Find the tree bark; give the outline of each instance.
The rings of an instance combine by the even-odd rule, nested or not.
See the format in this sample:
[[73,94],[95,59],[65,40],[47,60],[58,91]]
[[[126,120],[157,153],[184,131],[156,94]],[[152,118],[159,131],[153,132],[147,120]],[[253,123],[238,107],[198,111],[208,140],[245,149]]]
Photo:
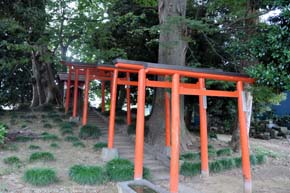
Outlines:
[[[185,40],[186,28],[183,22],[186,12],[186,0],[159,0],[158,3],[159,19],[161,26],[159,40],[159,51],[158,62],[161,63],[173,65],[178,65],[185,66],[185,59],[187,48],[187,43]],[[153,102],[153,109],[152,114],[148,123],[150,129],[148,137],[149,137],[149,142],[155,145],[162,147],[164,146],[165,123],[164,96],[164,89],[156,89],[155,98]],[[184,121],[184,112],[183,97],[181,97],[181,109],[180,113],[181,119],[181,137],[187,136],[187,132]],[[186,147],[187,140],[183,140],[181,145],[182,149]],[[158,79],[161,80],[160,76]]]

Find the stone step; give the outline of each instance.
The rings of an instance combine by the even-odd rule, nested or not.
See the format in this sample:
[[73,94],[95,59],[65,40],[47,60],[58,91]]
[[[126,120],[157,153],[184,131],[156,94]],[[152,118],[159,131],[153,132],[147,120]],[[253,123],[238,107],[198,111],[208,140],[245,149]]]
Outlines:
[[170,175],[169,171],[151,171],[152,180],[155,181],[169,180],[170,179]]

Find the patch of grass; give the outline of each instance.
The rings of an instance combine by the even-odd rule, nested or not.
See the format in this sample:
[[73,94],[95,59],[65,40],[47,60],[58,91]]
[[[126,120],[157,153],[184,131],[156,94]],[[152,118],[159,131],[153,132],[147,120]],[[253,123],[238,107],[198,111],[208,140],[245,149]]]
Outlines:
[[209,169],[210,171],[215,173],[223,171],[224,168],[223,167],[222,163],[218,160],[214,161],[209,163]]
[[235,168],[235,162],[233,158],[222,158],[224,159],[216,160],[216,161],[220,162],[223,167],[223,169],[227,170]]
[[[108,162],[107,163],[105,167],[109,178],[112,181],[123,181],[132,180],[133,178],[134,170],[134,166],[130,161],[125,159],[121,159],[117,158],[118,159],[114,159]],[[150,178],[150,173],[148,169],[144,168],[143,169],[143,178],[148,179]]]
[[94,146],[94,149],[97,151],[101,150],[102,148],[107,147],[107,143],[103,142],[98,142],[100,143],[96,143]]
[[85,144],[84,143],[80,141],[75,141],[77,142],[73,142],[73,146],[76,147],[80,147],[84,148],[85,146]]
[[35,138],[33,138],[30,136],[23,136],[19,135],[15,137],[15,141],[20,142],[24,142],[31,141]]
[[237,158],[233,158],[235,163],[236,167],[239,168],[242,166],[242,161],[241,157],[235,157]]
[[63,139],[66,141],[71,142],[76,142],[80,140],[77,136],[67,136]]
[[194,152],[192,153],[186,153],[181,155],[180,158],[182,160],[188,160],[189,162],[189,160],[193,161],[196,160],[200,160],[200,153],[198,152]]
[[26,170],[23,177],[23,180],[27,183],[37,186],[46,186],[50,184],[52,184],[58,181],[58,179],[56,175],[56,173],[53,169],[43,168],[34,168],[32,169]]
[[26,128],[28,126],[26,124],[22,124],[21,127],[22,128]]
[[185,176],[192,176],[200,174],[201,168],[201,163],[199,162],[197,163],[185,162],[181,165],[180,170],[180,174],[184,175]]
[[41,149],[40,146],[36,145],[30,145],[28,148],[31,150],[37,150]]
[[252,166],[253,166],[257,164],[257,160],[255,155],[250,155],[250,162]]
[[61,118],[57,117],[58,118],[54,118],[53,121],[53,122],[58,123],[64,122],[63,121]]
[[57,135],[44,132],[44,134],[43,132],[40,138],[41,139],[45,141],[58,141],[59,139]]
[[3,159],[3,162],[8,165],[19,165],[21,163],[20,159],[16,156],[9,156],[11,157],[7,157]]
[[217,153],[215,149],[208,149],[208,157],[211,158],[215,158],[217,155]]
[[72,122],[61,122],[59,125],[61,130],[66,129],[72,129],[73,125]]
[[43,128],[51,129],[52,127],[53,126],[49,123],[45,123],[43,126]]
[[219,156],[231,156],[232,154],[233,153],[231,148],[223,148],[225,149],[221,149],[216,151],[218,157]]
[[208,145],[208,149],[214,149],[214,146],[210,144]]
[[267,156],[262,154],[257,154],[256,156],[257,164],[262,165],[260,164],[265,164],[267,161]]
[[59,114],[54,112],[49,112],[47,115],[47,117],[52,119],[60,117],[59,116]]
[[74,134],[72,130],[72,129],[65,128],[67,129],[63,129],[61,132],[61,133],[63,136],[66,135],[73,135]]
[[3,145],[2,148],[3,150],[8,151],[17,151],[18,150],[18,146],[15,144],[11,143],[7,143]]
[[106,175],[104,171],[101,167],[95,166],[78,165],[74,165],[76,166],[71,167],[69,171],[69,176],[71,180],[79,184],[84,185],[88,185],[101,184],[105,182],[107,180]]
[[48,152],[34,152],[36,153],[32,153],[30,156],[29,160],[30,162],[39,161],[54,161],[55,159],[54,155],[52,153]]
[[79,137],[83,139],[88,138],[99,138],[101,136],[101,132],[99,128],[95,126],[90,125],[87,125],[83,126],[80,128]]
[[10,121],[10,125],[16,125],[17,123],[16,119],[11,119]]
[[24,122],[28,123],[32,123],[34,122],[28,119],[27,119],[25,120],[24,121]]
[[56,148],[54,149],[59,148],[59,145],[56,143],[51,143],[50,146],[52,148]]
[[268,157],[276,158],[280,156],[279,155],[277,152],[273,152],[273,151],[260,147],[258,147],[254,149],[255,153],[258,155],[264,155]]

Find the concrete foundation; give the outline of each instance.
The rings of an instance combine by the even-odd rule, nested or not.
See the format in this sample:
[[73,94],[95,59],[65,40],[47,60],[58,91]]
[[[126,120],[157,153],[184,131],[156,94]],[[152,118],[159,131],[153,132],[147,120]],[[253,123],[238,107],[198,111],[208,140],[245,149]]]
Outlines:
[[73,122],[78,123],[80,121],[80,117],[70,117],[69,120],[69,122]]
[[118,150],[115,148],[110,149],[108,148],[103,148],[102,151],[101,157],[103,161],[109,161],[111,160],[119,157],[118,154]]
[[160,193],[169,193],[169,192],[165,190],[158,186],[157,186],[146,180],[142,180],[137,180],[122,182],[117,183],[118,193],[139,193],[135,191],[130,187],[128,186],[132,185],[139,185],[148,187],[154,191]]

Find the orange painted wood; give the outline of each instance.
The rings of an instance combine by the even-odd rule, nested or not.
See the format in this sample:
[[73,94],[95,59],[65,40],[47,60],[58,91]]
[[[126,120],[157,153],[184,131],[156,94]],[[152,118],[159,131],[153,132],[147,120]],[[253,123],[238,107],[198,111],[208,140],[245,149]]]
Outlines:
[[104,112],[105,110],[105,82],[103,81],[101,81],[101,96],[102,94],[101,98],[102,96],[101,101],[101,111]]
[[[127,85],[126,90],[126,94],[127,110],[127,125],[131,125],[131,107],[130,92],[130,87],[131,86]],[[127,71],[126,76],[127,80],[130,81],[130,73],[128,72]]]
[[73,117],[76,117],[77,115],[77,106],[78,100],[77,102],[78,98],[78,79],[79,75],[78,74],[79,71],[76,67],[75,71],[74,86],[74,94],[73,109]]
[[182,87],[180,87],[180,94],[183,95],[201,95],[205,96],[222,97],[231,97],[236,98],[238,97],[238,93],[235,91],[226,91],[210,90],[206,90],[194,89],[190,89]]
[[71,80],[72,72],[72,68],[73,67],[69,66],[68,78],[66,86],[67,91],[66,89],[66,94],[65,109],[65,113],[67,114],[68,112],[70,100],[70,94]]
[[171,144],[170,140],[171,142],[170,138],[171,136],[170,132],[171,134],[170,128],[171,130],[170,125],[171,127],[170,122],[171,119],[170,114],[170,97],[168,92],[165,92],[165,145],[166,147],[170,147]]
[[88,112],[88,107],[89,91],[89,82],[90,84],[89,79],[90,69],[86,69],[85,83],[84,98],[83,111],[82,124],[83,126],[87,124]]

